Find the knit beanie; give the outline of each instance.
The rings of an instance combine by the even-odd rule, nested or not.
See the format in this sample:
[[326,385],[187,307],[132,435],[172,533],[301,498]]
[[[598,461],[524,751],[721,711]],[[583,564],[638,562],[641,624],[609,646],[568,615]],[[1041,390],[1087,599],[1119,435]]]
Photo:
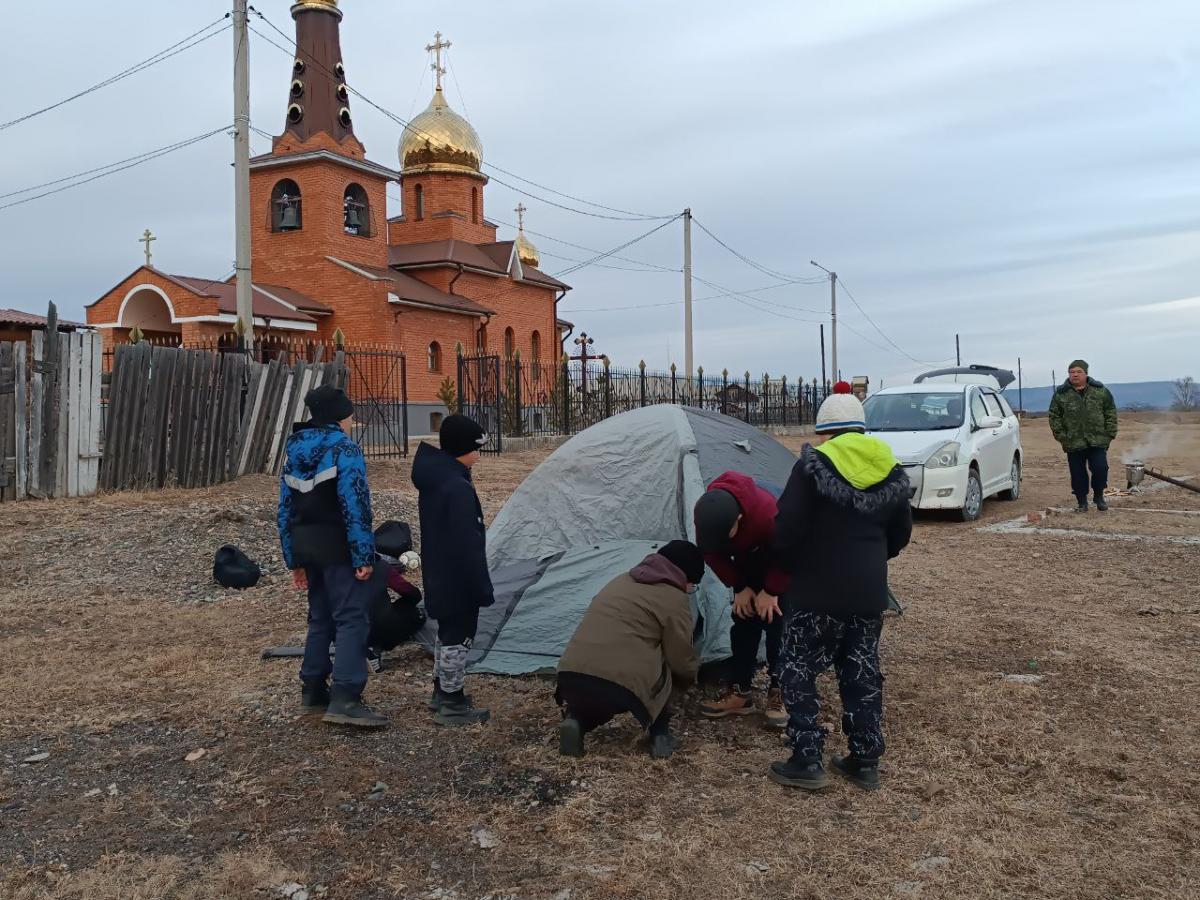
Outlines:
[[354,412],[354,405],[343,390],[330,384],[324,384],[308,392],[304,401],[311,412],[311,421],[318,425],[329,425],[338,423],[352,416]]
[[440,426],[439,439],[441,449],[453,457],[458,458],[479,450],[487,443],[488,437],[480,425],[465,415],[455,414],[445,418]]
[[694,508],[694,518],[697,543],[703,552],[720,552],[728,546],[730,540],[729,534],[742,511],[737,501],[730,492],[719,488],[706,491],[697,501]]
[[834,393],[823,402],[817,414],[814,430],[817,434],[845,430],[866,430],[864,409],[860,400],[851,393],[851,385],[843,380],[834,385]]
[[1069,368],[1082,368],[1086,374],[1089,370],[1088,363],[1084,360],[1080,359],[1076,359],[1070,363]]
[[698,584],[703,578],[705,567],[703,555],[700,549],[690,542],[682,540],[673,540],[659,549],[657,553],[665,558],[682,571],[689,584]]

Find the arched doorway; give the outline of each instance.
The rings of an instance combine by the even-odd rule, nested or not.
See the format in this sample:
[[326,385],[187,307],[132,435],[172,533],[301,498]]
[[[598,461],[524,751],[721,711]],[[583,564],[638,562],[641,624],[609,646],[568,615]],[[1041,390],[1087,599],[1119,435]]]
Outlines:
[[172,303],[168,296],[160,289],[152,285],[142,285],[132,289],[125,297],[120,310],[118,323],[120,328],[130,331],[136,326],[146,338],[161,340],[167,343],[179,344],[182,339],[182,326],[177,322]]

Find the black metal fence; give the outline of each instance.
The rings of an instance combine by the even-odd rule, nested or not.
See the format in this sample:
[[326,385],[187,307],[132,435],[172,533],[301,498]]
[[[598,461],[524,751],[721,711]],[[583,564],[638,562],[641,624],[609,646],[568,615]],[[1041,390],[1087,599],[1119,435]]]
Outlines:
[[614,367],[603,359],[548,361],[475,355],[459,357],[459,408],[478,419],[497,439],[497,446],[488,448],[498,453],[502,436],[517,437],[575,433],[604,419],[643,406],[671,403],[708,409],[763,427],[781,427],[811,424],[829,389],[817,382],[791,381],[785,377],[753,377],[747,372],[733,377],[727,370],[714,377],[700,369],[692,379],[677,371],[657,372],[646,369],[643,364],[633,369]]

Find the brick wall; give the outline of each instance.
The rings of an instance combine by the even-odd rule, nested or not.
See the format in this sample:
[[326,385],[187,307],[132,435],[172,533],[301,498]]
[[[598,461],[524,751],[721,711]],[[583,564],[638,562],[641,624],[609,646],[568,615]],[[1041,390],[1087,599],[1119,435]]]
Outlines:
[[[427,173],[401,176],[401,187],[403,217],[389,222],[389,239],[391,244],[403,244],[452,239],[475,243],[490,243],[496,241],[497,229],[485,223],[484,210],[484,189],[486,178],[450,173]],[[419,185],[424,193],[424,218],[417,219],[416,190]],[[476,214],[473,219],[472,191],[475,195]]]

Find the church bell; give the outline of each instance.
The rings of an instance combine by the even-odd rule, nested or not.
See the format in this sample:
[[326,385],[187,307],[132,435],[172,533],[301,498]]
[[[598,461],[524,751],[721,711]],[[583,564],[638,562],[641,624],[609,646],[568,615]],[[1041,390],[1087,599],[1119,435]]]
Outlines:
[[284,206],[281,213],[280,226],[280,230],[297,230],[300,226],[299,212],[294,205],[289,204]]
[[345,228],[358,230],[362,226],[361,218],[357,204],[348,204],[346,209],[345,218]]

